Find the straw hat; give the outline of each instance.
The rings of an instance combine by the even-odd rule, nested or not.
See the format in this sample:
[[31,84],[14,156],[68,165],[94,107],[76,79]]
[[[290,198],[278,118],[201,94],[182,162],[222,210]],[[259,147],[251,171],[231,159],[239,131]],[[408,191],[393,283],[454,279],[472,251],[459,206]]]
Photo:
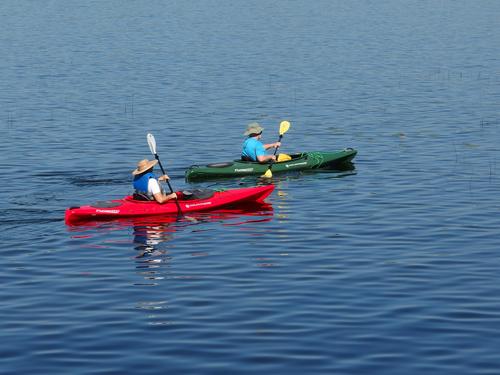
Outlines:
[[157,160],[153,160],[149,161],[148,159],[143,159],[137,163],[137,167],[132,173],[133,175],[137,175],[142,173],[148,170],[157,164],[158,161]]
[[256,122],[255,122],[248,124],[247,129],[244,134],[245,135],[258,134],[262,132],[264,128],[260,126],[261,125]]

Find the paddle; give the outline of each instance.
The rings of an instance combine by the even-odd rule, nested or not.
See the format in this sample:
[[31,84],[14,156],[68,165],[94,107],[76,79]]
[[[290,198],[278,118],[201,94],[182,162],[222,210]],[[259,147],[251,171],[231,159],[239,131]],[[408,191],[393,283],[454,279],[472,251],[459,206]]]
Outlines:
[[[158,155],[156,151],[156,142],[154,137],[151,133],[147,133],[147,141],[151,152],[154,156],[156,160],[157,160],[163,174],[164,175],[166,175],[165,171],[162,165]],[[175,202],[177,206],[179,216],[183,216],[183,214],[177,198],[175,198]],[[170,190],[170,194],[174,192],[170,183],[169,179],[166,180],[166,181]]]
[[[284,134],[289,130],[290,126],[290,122],[285,120],[280,123],[279,134],[279,138],[278,142],[281,142],[281,140]],[[272,171],[271,171],[273,163],[272,160],[269,164],[269,168],[266,170],[265,174],[260,177],[268,178],[272,178]],[[274,151],[275,156],[279,147],[276,147]]]

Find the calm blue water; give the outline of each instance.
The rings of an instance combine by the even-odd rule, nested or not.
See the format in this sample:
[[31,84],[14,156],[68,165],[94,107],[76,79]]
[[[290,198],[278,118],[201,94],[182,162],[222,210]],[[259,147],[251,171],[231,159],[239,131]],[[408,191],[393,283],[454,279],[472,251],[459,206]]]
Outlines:
[[[49,1],[3,0],[0,4],[0,171],[0,259],[0,373],[87,374],[273,373],[302,374],[498,374],[500,370],[500,206],[499,151],[500,135],[500,2],[496,1],[227,1]],[[275,178],[276,188],[267,206],[248,212],[227,212],[196,215],[197,221],[160,220],[117,222],[69,228],[63,222],[64,209],[70,206],[119,197],[130,192],[130,174],[138,160],[150,156],[145,133],[155,134],[159,153],[176,189],[214,184],[186,184],[182,173],[191,164],[229,160],[238,156],[246,123],[256,120],[263,124],[265,141],[276,142],[279,122],[285,118],[293,125],[283,140],[283,152],[357,148],[354,171],[295,174]],[[216,188],[256,185],[254,178],[217,182]]]

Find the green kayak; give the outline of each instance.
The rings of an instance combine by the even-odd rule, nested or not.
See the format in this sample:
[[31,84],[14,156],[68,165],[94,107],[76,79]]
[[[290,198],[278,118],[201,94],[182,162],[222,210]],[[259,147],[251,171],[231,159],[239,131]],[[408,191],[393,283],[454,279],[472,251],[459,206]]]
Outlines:
[[[335,169],[351,161],[358,152],[350,147],[339,151],[327,152],[318,151],[290,154],[291,160],[274,163],[272,167],[272,173],[318,169]],[[214,163],[205,165],[192,165],[185,173],[186,180],[190,181],[212,179],[212,178],[235,177],[251,175],[263,175],[270,165],[266,163],[250,162],[239,160],[235,160],[231,162]]]

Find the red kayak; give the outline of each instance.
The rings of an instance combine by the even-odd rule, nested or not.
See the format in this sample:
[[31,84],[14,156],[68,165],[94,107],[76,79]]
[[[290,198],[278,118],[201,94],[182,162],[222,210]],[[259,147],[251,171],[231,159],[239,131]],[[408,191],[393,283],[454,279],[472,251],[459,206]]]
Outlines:
[[[71,207],[66,210],[65,217],[66,224],[71,225],[82,221],[91,220],[106,220],[118,218],[146,216],[179,214],[178,206],[173,199],[163,204],[152,201],[137,200],[130,196],[124,198],[115,200],[98,202],[92,205],[88,205],[77,207]],[[243,205],[251,203],[262,203],[266,197],[270,195],[274,189],[274,185],[261,186],[220,191],[214,191],[209,194],[200,194],[200,196],[207,195],[211,196],[197,199],[195,194],[188,192],[177,192],[179,205],[183,213],[214,210],[223,207],[230,206]]]

